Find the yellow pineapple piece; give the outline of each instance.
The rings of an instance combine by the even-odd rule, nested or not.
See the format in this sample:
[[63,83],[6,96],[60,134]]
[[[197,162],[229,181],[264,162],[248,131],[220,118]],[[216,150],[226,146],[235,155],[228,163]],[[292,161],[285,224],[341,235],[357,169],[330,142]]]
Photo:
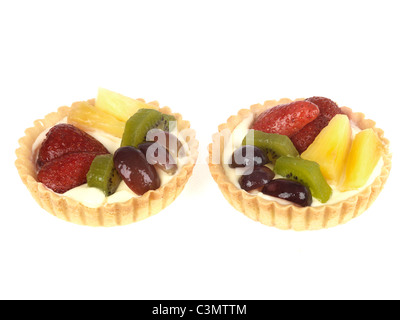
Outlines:
[[326,180],[330,183],[338,185],[341,179],[345,165],[346,160],[351,144],[351,132],[352,134],[349,118],[343,114],[338,114],[333,117],[327,126],[323,128],[314,141],[300,156],[304,159],[317,162],[320,166],[321,171]]
[[382,155],[382,144],[379,138],[373,129],[369,128],[361,131],[356,135],[352,144],[347,160],[343,183],[341,186],[341,191],[353,190],[361,187],[366,183]]
[[112,91],[103,88],[99,88],[97,98],[95,102],[95,106],[100,109],[112,115],[118,119],[125,122],[134,114],[141,108],[147,108],[154,109],[155,107],[138,100],[133,99]]
[[67,122],[76,126],[84,130],[89,130],[98,129],[120,138],[122,137],[124,130],[125,126],[125,122],[119,120],[113,116],[92,105],[87,102],[79,102],[72,105],[70,112],[67,119]]

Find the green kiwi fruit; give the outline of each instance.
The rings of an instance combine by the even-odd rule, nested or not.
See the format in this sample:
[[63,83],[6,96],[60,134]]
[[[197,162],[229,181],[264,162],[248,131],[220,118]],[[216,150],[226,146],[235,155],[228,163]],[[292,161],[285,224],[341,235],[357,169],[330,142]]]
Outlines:
[[121,181],[121,179],[117,171],[114,166],[113,155],[111,154],[107,154],[105,155],[98,155],[93,161],[87,174],[87,183],[89,187],[95,187],[103,191],[106,196],[108,196],[114,193],[118,187],[118,186]]
[[252,129],[248,133],[244,138],[241,145],[253,145],[265,151],[267,155],[268,160],[273,163],[280,157],[283,156],[298,157],[299,153],[288,136],[284,135],[277,134],[271,133],[267,133],[257,130]]
[[172,129],[176,122],[175,117],[171,115],[164,114],[156,110],[152,109],[139,109],[136,113],[127,120],[121,142],[121,146],[132,146],[137,147],[139,144],[144,142],[148,131],[154,128],[160,129],[164,131],[168,131]]
[[162,114],[162,119],[160,123],[158,124],[156,128],[159,129],[166,131],[172,131],[176,125],[176,121],[177,123],[175,116],[167,114]]
[[331,188],[326,181],[321,172],[319,164],[313,161],[305,160],[300,158],[296,158],[283,156],[277,159],[275,163],[274,169],[275,173],[280,175],[291,180],[297,181],[305,185],[310,189],[312,196],[319,200],[320,202],[324,203],[328,201],[332,193],[332,189]]

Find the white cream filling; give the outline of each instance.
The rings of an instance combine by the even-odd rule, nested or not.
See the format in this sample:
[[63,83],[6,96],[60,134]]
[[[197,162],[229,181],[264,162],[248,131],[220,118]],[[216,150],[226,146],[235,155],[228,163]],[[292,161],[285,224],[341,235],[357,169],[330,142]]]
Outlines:
[[[122,180],[115,193],[107,197],[100,189],[88,186],[87,184],[82,185],[72,189],[62,194],[62,195],[73,199],[90,208],[96,208],[105,205],[120,202],[124,202],[132,198],[141,196],[136,194],[128,187],[124,181]],[[185,151],[185,156],[181,156],[176,159],[178,170],[174,175],[169,175],[160,169],[156,168],[158,174],[161,182],[160,187],[166,184],[177,174],[178,174],[181,168],[190,161],[189,153],[189,149],[187,145],[179,134],[176,127],[172,132],[179,140],[182,144]],[[86,131],[86,132],[102,143],[107,150],[112,154],[120,147],[121,139],[100,130]],[[40,147],[50,128],[48,128],[39,135],[33,144],[32,149],[32,154],[36,154],[36,150]],[[67,119],[66,117],[56,124],[67,123]],[[31,160],[36,161],[36,158]]]
[[[253,121],[253,115],[246,118],[240,123],[236,127],[231,134],[224,148],[223,159],[223,167],[228,178],[237,188],[241,189],[239,183],[239,179],[243,173],[243,168],[230,168],[229,163],[231,160],[232,154],[236,149],[240,147],[244,137],[246,136]],[[349,198],[360,192],[371,184],[372,184],[375,178],[379,176],[383,165],[383,159],[381,157],[365,185],[360,188],[343,192],[339,191],[335,186],[331,185],[332,190],[332,194],[330,198],[326,203],[322,203],[314,197],[311,206],[315,207],[325,205],[330,205]],[[291,202],[275,197],[270,196],[258,191],[251,191],[250,193],[261,197],[271,201],[275,201],[282,204],[291,204]],[[353,140],[356,134],[361,131],[352,121],[351,123]],[[275,178],[283,178],[276,174]]]

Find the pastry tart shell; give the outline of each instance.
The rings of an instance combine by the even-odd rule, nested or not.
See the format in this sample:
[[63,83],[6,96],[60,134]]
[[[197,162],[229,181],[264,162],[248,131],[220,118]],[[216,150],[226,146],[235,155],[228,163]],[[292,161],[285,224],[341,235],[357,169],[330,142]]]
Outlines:
[[375,122],[365,118],[364,114],[353,112],[350,108],[342,107],[342,111],[361,129],[371,128],[377,133],[383,144],[383,165],[379,176],[368,186],[355,195],[344,200],[333,204],[313,207],[301,207],[294,205],[286,205],[251,194],[235,186],[229,179],[225,173],[222,162],[224,143],[227,137],[223,133],[227,128],[231,132],[246,118],[253,114],[255,117],[267,109],[282,104],[293,101],[287,98],[279,100],[270,100],[262,104],[253,105],[248,109],[241,109],[237,115],[231,116],[226,122],[218,127],[218,133],[213,135],[213,141],[208,148],[209,154],[208,163],[211,174],[227,201],[236,209],[248,217],[265,225],[285,230],[291,229],[296,231],[324,229],[343,224],[360,215],[368,209],[382,190],[387,179],[391,168],[391,155],[389,151],[389,141],[384,136],[383,130],[375,127]]
[[[52,191],[36,180],[36,171],[35,167],[36,157],[33,147],[35,141],[42,132],[56,124],[67,116],[71,108],[67,106],[60,107],[57,111],[46,115],[43,119],[34,121],[34,126],[25,130],[25,136],[18,140],[20,146],[16,151],[17,158],[15,164],[22,180],[34,198],[42,208],[58,218],[80,225],[107,227],[125,225],[145,219],[158,213],[172,203],[184,189],[185,185],[192,174],[198,155],[198,142],[195,138],[195,131],[191,129],[189,121],[183,120],[181,114],[173,113],[169,107],[159,107],[157,102],[149,102],[153,107],[163,113],[172,114],[176,117],[178,130],[188,130],[188,144],[190,160],[181,168],[170,181],[156,190],[150,190],[141,196],[132,198],[126,201],[103,205],[97,208],[90,208],[75,200]],[[89,103],[94,104],[94,99],[90,99]]]

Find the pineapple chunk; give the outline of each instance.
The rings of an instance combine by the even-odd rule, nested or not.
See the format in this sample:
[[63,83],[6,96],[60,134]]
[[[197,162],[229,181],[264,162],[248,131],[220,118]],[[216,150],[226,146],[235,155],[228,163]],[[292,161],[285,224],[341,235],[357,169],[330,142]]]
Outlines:
[[345,171],[343,184],[341,186],[341,191],[353,190],[361,187],[366,183],[378,162],[382,154],[382,144],[379,138],[373,129],[369,128],[361,131],[356,135],[352,144],[348,158]]
[[117,119],[113,116],[101,110],[87,102],[79,102],[72,105],[70,112],[67,119],[67,122],[76,126],[84,130],[91,130],[98,129],[120,138],[122,137],[124,130],[125,126],[125,122],[121,121]]
[[155,107],[140,101],[124,96],[120,94],[103,88],[99,88],[97,98],[95,102],[95,106],[100,109],[112,115],[118,119],[125,122],[134,114],[141,108],[148,108],[155,109]]
[[346,160],[351,144],[351,128],[349,118],[343,114],[339,114],[334,116],[327,126],[323,128],[314,141],[300,156],[304,159],[314,161],[320,165],[321,171],[326,180],[334,185],[338,185],[341,179],[345,165]]

